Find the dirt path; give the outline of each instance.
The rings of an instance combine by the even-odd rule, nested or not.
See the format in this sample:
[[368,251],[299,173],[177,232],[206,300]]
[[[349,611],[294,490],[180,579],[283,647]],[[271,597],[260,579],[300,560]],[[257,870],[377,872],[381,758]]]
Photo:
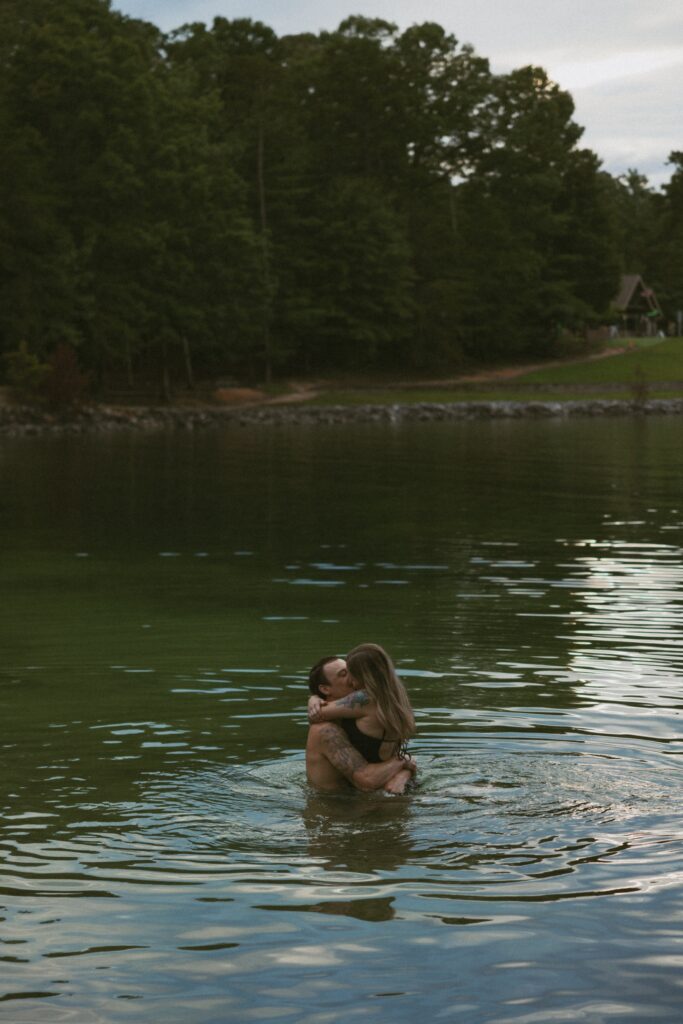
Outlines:
[[486,370],[476,374],[472,374],[462,377],[454,377],[447,381],[443,381],[444,384],[478,384],[479,382],[512,380],[516,377],[522,377],[526,374],[531,374],[537,370],[548,370],[554,367],[570,367],[581,362],[594,362],[598,359],[606,359],[614,355],[622,355],[630,350],[627,348],[606,348],[599,352],[595,352],[590,355],[584,355],[577,359],[554,359],[543,362],[531,362],[522,367],[504,367],[498,370]]
[[426,380],[362,385],[347,385],[328,380],[319,382],[307,383],[292,382],[292,390],[283,395],[265,400],[264,404],[273,405],[292,404],[317,397],[329,390],[400,390],[437,389],[449,388],[463,384],[470,384],[505,381],[539,370],[600,360],[628,352],[628,347],[606,349],[588,356],[569,359],[561,359],[530,364],[501,367],[453,377]]

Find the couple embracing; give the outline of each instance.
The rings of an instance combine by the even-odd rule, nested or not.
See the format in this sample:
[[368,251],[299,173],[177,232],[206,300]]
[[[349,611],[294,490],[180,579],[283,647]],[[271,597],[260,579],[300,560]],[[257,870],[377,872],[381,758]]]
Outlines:
[[407,741],[415,730],[414,716],[406,692],[387,653],[376,644],[364,643],[353,649],[345,659],[333,656],[320,659],[310,671],[308,712],[310,725],[306,751],[307,778],[318,790],[335,791],[346,788],[348,783],[360,791],[383,790],[395,794],[403,793],[414,778],[417,766],[406,752]]

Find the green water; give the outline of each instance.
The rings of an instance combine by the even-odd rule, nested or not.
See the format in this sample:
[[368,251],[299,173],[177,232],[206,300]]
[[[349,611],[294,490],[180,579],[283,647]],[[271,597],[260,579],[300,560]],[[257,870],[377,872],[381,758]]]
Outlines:
[[[682,997],[683,831],[680,814],[681,742],[683,451],[680,420],[673,418],[309,428],[235,428],[204,434],[8,440],[0,442],[0,582],[3,657],[0,666],[0,1020],[15,1022],[286,1022],[455,1020],[464,1024],[679,1021]],[[392,652],[416,708],[421,786],[412,796],[315,795],[304,782],[305,674],[313,660],[374,639]]]

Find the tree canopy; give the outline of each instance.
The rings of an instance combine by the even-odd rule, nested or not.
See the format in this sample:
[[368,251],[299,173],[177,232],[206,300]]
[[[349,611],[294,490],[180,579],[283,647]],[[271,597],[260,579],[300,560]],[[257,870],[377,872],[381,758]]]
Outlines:
[[622,271],[645,273],[672,309],[682,306],[683,153],[672,153],[673,177],[662,193],[655,193],[635,170],[618,180],[602,171],[597,155],[583,147],[571,96],[535,66],[496,76],[485,59],[432,22],[404,29],[380,19],[349,17],[335,31],[278,38],[272,28],[247,18],[190,24],[164,35],[152,25],[117,13],[107,0],[5,0],[0,11],[0,125],[3,141],[0,181],[0,352],[27,350],[43,361],[65,342],[77,350],[81,364],[99,380],[155,374],[166,386],[172,373],[232,374],[267,379],[275,373],[323,369],[432,367],[552,352],[564,332],[581,330],[606,315]]

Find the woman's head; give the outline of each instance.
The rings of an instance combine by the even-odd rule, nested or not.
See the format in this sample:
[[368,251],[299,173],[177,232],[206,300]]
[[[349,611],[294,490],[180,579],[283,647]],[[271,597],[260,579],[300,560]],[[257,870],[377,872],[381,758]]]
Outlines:
[[365,690],[374,700],[381,694],[391,693],[395,685],[397,678],[393,664],[387,652],[377,644],[369,643],[363,643],[354,648],[347,656],[346,662],[348,671],[355,687]]
[[346,664],[354,686],[359,689],[363,689],[376,704],[378,717],[391,738],[404,740],[414,733],[414,718],[405,688],[398,677],[390,657],[382,647],[373,643],[362,643],[355,648],[347,655]]

